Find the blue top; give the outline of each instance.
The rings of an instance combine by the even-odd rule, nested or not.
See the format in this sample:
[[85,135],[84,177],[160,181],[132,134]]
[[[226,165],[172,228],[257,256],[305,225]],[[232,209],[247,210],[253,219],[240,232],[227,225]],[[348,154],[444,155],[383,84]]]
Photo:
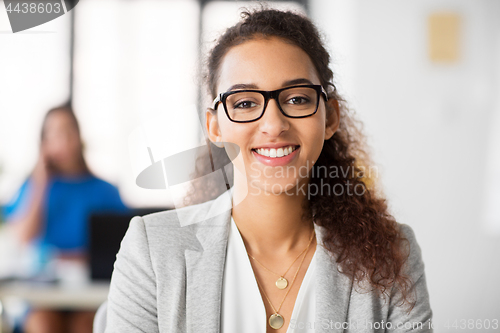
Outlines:
[[[85,251],[87,247],[88,235],[87,227],[90,214],[95,212],[109,211],[122,212],[127,210],[121,199],[117,188],[107,182],[89,174],[77,177],[55,176],[49,182],[43,204],[43,214],[42,221],[44,225],[37,241],[44,245],[48,245],[63,251]],[[29,204],[32,190],[32,181],[28,178],[23,184],[11,202],[5,207],[4,214],[7,219],[18,214],[22,214],[26,211]]]

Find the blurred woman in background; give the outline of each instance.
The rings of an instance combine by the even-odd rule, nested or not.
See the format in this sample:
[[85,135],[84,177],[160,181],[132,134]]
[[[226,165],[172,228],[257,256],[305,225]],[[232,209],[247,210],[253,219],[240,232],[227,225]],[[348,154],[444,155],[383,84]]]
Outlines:
[[[70,106],[62,106],[50,110],[45,116],[42,127],[39,157],[34,170],[22,186],[7,210],[7,221],[22,244],[36,244],[41,250],[56,254],[58,260],[75,262],[85,265],[87,244],[87,221],[92,212],[105,210],[122,211],[126,210],[116,187],[98,178],[90,172],[83,155],[83,146],[77,119]],[[93,311],[78,312],[32,309],[25,320],[24,329],[27,333],[44,332],[56,333],[69,331],[74,332],[92,332]]]

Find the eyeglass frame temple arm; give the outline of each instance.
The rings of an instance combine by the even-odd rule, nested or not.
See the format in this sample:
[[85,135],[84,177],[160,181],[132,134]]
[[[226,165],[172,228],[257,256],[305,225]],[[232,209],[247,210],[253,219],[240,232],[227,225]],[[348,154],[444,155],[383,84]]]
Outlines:
[[219,102],[220,104],[222,100],[222,93],[221,93],[218,95],[217,96],[212,103],[214,105],[213,109],[216,110],[218,106]]
[[321,91],[323,94],[325,98],[325,101],[328,101],[329,97],[328,99],[328,95],[326,91],[322,85],[320,85],[321,87]]

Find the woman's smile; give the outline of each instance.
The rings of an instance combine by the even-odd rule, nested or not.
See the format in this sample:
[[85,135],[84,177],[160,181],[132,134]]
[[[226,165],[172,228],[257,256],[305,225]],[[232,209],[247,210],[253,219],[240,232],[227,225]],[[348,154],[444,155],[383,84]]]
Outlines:
[[300,146],[296,145],[287,145],[285,146],[279,145],[279,148],[267,147],[252,149],[252,152],[255,158],[260,162],[268,166],[283,166],[287,165],[297,156]]

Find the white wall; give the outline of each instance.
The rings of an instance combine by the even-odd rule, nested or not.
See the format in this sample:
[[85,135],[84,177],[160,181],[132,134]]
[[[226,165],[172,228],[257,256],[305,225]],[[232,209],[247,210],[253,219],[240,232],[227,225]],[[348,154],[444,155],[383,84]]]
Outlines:
[[117,185],[124,200],[130,206],[149,206],[160,207],[172,205],[171,193],[167,190],[142,189],[136,185],[136,176],[151,164],[147,148],[150,146],[155,162],[168,156],[166,149],[179,147],[181,143],[196,143],[196,122],[191,122],[194,126],[190,127],[179,117],[186,116],[190,105],[196,103],[197,83],[196,77],[198,44],[198,4],[196,0],[154,1],[89,0],[80,2],[76,8],[75,32],[75,73],[74,106],[81,123],[82,135],[86,144],[86,156],[91,170],[104,179]]
[[12,34],[4,2],[0,0],[0,204],[9,200],[31,171],[37,160],[41,123],[46,112],[51,108],[66,102],[69,97],[70,59],[69,45],[70,37],[70,15],[65,15],[44,24],[22,32]]
[[[393,213],[399,222],[411,225],[422,248],[431,300],[437,332],[454,332],[453,328],[444,328],[445,323],[465,319],[500,319],[500,266],[498,258],[500,251],[500,234],[491,232],[483,218],[487,179],[485,175],[487,158],[491,151],[500,151],[498,143],[489,144],[490,132],[499,131],[490,124],[495,113],[500,113],[498,94],[500,90],[500,2],[493,0],[466,1],[427,0],[409,1],[387,0],[312,0],[312,16],[328,38],[329,46],[334,52],[334,70],[340,71],[339,83],[363,121],[381,171],[382,179]],[[427,17],[432,11],[451,10],[462,15],[461,61],[446,65],[431,63],[427,55]]]

